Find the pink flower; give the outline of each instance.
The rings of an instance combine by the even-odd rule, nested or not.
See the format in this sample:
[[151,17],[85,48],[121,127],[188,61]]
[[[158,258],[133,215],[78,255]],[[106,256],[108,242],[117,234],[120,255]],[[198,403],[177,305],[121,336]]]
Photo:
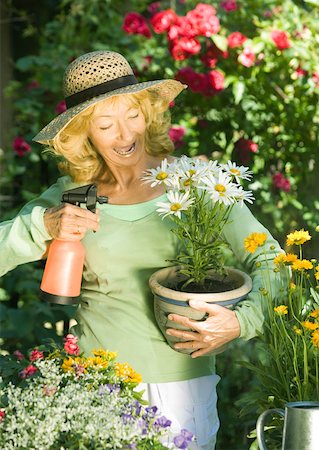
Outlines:
[[4,419],[5,415],[5,411],[4,410],[0,410],[0,422]]
[[64,344],[64,349],[68,354],[73,355],[78,355],[80,350],[77,344],[78,340],[79,339],[75,336],[71,334],[68,334],[64,339],[65,343]]
[[235,153],[238,157],[241,163],[248,163],[251,159],[252,153],[257,153],[258,151],[258,144],[251,140],[250,139],[240,138],[235,144]]
[[209,37],[212,35],[217,34],[220,29],[220,25],[219,20],[216,16],[216,10],[213,6],[203,3],[199,3],[195,8],[187,13],[186,18],[193,29],[198,36],[204,36]]
[[242,45],[247,39],[247,37],[241,33],[237,31],[230,34],[227,39],[228,41],[228,45],[230,48],[234,48],[242,46]]
[[67,107],[66,106],[65,100],[62,100],[56,105],[55,110],[56,114],[60,114],[66,111]]
[[316,87],[319,88],[319,72],[315,72],[312,74],[312,78],[315,83],[316,83]]
[[148,12],[152,15],[156,13],[160,8],[160,6],[161,6],[159,1],[155,2],[152,2],[147,8]]
[[177,148],[181,147],[184,143],[183,138],[185,134],[186,131],[184,127],[182,126],[177,125],[173,125],[169,130],[168,134],[175,146],[175,148]]
[[236,0],[224,0],[221,2],[221,6],[226,12],[230,12],[236,10],[238,7],[236,3]]
[[245,47],[247,48],[244,48],[242,53],[240,53],[237,59],[239,63],[246,67],[250,67],[255,64],[256,56],[249,47]]
[[224,83],[225,79],[223,74],[219,71],[217,70],[213,70],[208,73],[208,76],[209,82],[214,92],[223,90],[224,88]]
[[279,50],[283,50],[291,47],[291,44],[288,37],[287,33],[283,31],[277,30],[273,30],[270,35],[272,37],[271,38]]
[[19,373],[19,377],[22,379],[26,379],[26,378],[30,377],[37,372],[38,369],[33,365],[32,364],[28,366]]
[[43,359],[44,355],[43,356],[43,352],[39,351],[38,349],[34,349],[31,353],[30,357],[30,361],[35,361],[41,359]]
[[24,359],[25,359],[25,357],[19,350],[15,350],[13,353],[14,356],[20,361]]
[[153,28],[156,33],[162,33],[168,30],[171,26],[171,25],[175,23],[178,17],[173,9],[166,9],[168,10],[161,11],[155,14],[150,20],[151,24]]
[[27,89],[30,90],[36,89],[40,87],[40,85],[37,80],[31,80],[27,85]]
[[129,12],[124,18],[124,20],[122,28],[126,33],[131,34],[139,34],[149,38],[151,37],[151,33],[146,21],[146,20],[143,16],[138,13],[134,12]]
[[27,152],[31,151],[31,146],[25,141],[23,137],[19,136],[16,136],[13,141],[13,148],[17,155],[21,157],[25,155]]
[[201,48],[200,44],[195,38],[191,38],[183,37],[172,42],[171,45],[170,50],[172,57],[176,60],[183,60],[191,56],[191,55],[199,53]]
[[289,192],[291,190],[291,186],[290,182],[282,173],[278,172],[272,176],[272,180],[274,187],[285,192]]

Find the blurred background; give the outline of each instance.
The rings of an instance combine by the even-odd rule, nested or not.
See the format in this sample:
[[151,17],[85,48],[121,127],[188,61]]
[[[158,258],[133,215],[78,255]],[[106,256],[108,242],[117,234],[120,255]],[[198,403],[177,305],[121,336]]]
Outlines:
[[[62,77],[65,66],[78,56],[86,52],[102,49],[118,51],[128,59],[140,81],[175,77],[190,87],[171,104],[172,126],[169,134],[175,144],[176,155],[203,156],[225,162],[232,160],[253,170],[254,178],[249,187],[257,200],[251,208],[257,217],[284,247],[286,234],[304,227],[313,237],[304,252],[307,258],[318,258],[318,233],[314,231],[319,222],[319,154],[318,150],[319,96],[319,1],[230,0],[198,2],[190,0],[161,1],[133,0],[127,2],[106,0],[0,0],[1,89],[0,132],[0,221],[12,218],[21,206],[41,193],[59,176],[55,163],[31,138],[56,115],[66,110],[62,90]],[[0,335],[2,352],[22,351],[38,344],[45,338],[61,339],[74,313],[72,307],[44,304],[37,298],[44,262],[37,262],[16,268],[0,279]],[[218,358],[218,370],[222,378],[219,386],[221,429],[218,438],[217,450],[248,449],[252,441],[246,436],[254,429],[259,405],[251,399],[251,392],[258,392],[258,382],[241,361],[254,361],[258,356],[258,343],[253,341],[235,344]],[[185,26],[184,17],[192,10],[192,26]]]

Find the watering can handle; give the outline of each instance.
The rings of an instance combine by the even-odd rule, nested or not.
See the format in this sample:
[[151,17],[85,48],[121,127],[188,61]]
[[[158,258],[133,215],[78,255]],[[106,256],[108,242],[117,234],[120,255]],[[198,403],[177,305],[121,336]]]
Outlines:
[[271,409],[264,411],[258,418],[256,426],[257,437],[258,445],[260,450],[268,450],[265,440],[264,435],[264,427],[266,419],[268,415],[276,413],[283,417],[284,417],[285,413],[283,409]]

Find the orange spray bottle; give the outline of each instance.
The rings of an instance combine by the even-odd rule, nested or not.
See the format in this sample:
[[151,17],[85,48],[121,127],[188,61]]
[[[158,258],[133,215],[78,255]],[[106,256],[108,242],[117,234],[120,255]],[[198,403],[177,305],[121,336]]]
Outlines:
[[[80,293],[85,253],[83,245],[80,241],[67,241],[54,239],[50,245],[46,264],[40,288],[41,292],[41,298],[46,301],[59,304],[69,305],[78,303],[80,295]],[[97,202],[101,204],[107,203],[108,197],[97,196],[97,187],[93,184],[84,186],[66,191],[62,195],[62,202],[69,203],[79,206],[84,203],[89,211],[95,212]]]

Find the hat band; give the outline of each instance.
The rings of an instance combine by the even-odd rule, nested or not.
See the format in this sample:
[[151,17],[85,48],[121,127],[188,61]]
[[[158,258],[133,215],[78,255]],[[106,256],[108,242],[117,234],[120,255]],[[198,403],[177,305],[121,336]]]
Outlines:
[[66,106],[68,109],[74,106],[76,106],[92,98],[111,91],[124,87],[131,85],[137,84],[138,82],[134,75],[127,75],[97,85],[71,95],[65,98]]

